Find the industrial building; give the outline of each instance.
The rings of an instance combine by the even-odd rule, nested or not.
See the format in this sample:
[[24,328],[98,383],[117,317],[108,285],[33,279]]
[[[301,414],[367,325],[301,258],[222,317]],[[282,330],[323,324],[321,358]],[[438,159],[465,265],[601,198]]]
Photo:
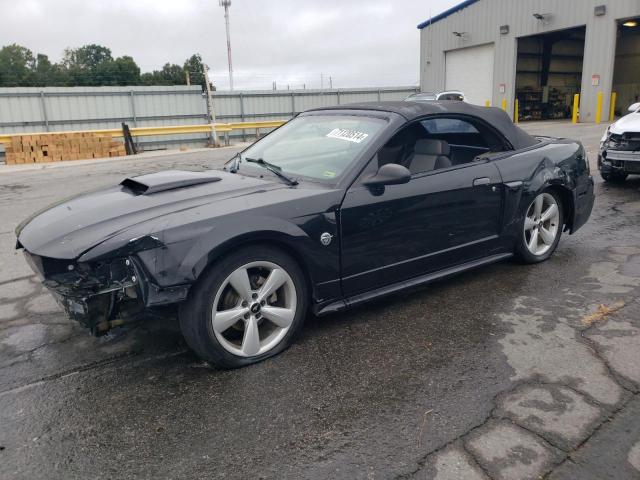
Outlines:
[[579,94],[579,117],[582,122],[606,121],[612,112],[611,105],[617,115],[625,113],[629,105],[640,100],[640,0],[468,0],[420,24],[420,76],[422,91],[462,90],[471,103],[502,106],[512,114],[518,113],[518,120],[535,120],[571,118],[575,94]]

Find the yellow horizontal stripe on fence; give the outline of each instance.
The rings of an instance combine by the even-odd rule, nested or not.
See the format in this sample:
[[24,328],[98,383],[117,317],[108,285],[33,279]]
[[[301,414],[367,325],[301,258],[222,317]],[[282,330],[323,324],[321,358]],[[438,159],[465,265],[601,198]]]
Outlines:
[[[207,133],[211,132],[211,125],[205,124],[203,125],[188,125],[172,126],[150,127],[138,127],[129,129],[133,137],[185,134],[196,133]],[[42,132],[17,133],[13,134],[0,134],[0,143],[9,144],[14,136],[40,135],[59,135],[75,133],[88,133],[108,135],[115,137],[123,137],[122,129],[114,128],[116,129],[109,129],[78,131]],[[236,130],[244,130],[251,129],[276,128],[287,122],[283,121],[259,121],[257,122],[221,123],[216,125],[216,132],[228,132]]]
[[233,130],[247,129],[266,128],[277,128],[287,122],[284,121],[261,121],[257,122],[246,122],[232,123],[226,124]]

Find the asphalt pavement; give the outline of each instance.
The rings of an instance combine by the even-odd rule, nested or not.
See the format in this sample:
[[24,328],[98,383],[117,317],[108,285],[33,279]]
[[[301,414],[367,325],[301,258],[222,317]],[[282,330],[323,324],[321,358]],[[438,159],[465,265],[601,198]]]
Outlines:
[[[47,168],[0,168],[0,479],[172,478],[277,479],[555,479],[639,479],[640,467],[640,176],[619,185],[607,185],[597,178],[597,201],[590,222],[574,236],[565,235],[551,261],[529,267],[510,261],[476,270],[428,287],[400,294],[331,317],[308,317],[302,338],[280,356],[242,370],[222,371],[205,366],[187,348],[173,316],[149,320],[132,328],[97,339],[67,319],[15,249],[14,227],[32,212],[69,195],[118,182],[128,176],[172,168],[200,169],[218,166],[238,148],[152,155]],[[594,167],[595,154],[604,126],[546,123],[524,125],[533,133],[578,138],[586,144]]]

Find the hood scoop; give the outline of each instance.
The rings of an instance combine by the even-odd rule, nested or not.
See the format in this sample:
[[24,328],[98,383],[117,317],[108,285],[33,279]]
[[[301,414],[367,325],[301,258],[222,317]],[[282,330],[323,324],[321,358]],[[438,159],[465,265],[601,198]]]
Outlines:
[[120,183],[125,189],[129,190],[135,195],[146,195],[204,184],[218,182],[221,178],[208,172],[198,172],[174,170],[127,178]]

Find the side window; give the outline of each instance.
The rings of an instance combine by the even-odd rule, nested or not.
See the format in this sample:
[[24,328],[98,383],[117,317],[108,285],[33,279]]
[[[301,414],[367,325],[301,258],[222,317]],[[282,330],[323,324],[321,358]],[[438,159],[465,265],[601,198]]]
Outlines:
[[504,143],[493,131],[481,122],[459,118],[436,117],[424,120],[420,122],[428,133],[427,138],[441,142],[439,154],[447,157],[453,167],[473,162],[479,157],[488,153],[504,151]]
[[431,133],[449,134],[458,133],[466,133],[479,134],[478,130],[470,123],[459,119],[440,118],[438,119],[430,119],[422,121],[422,125]]
[[419,122],[415,122],[406,126],[398,132],[378,151],[377,158],[377,168],[388,163],[394,163],[409,167],[410,159],[413,153],[417,141],[427,137],[428,133],[424,126]]
[[376,171],[381,166],[388,163],[396,163],[407,167],[413,174],[417,174],[471,163],[483,155],[504,150],[504,144],[502,140],[481,122],[474,122],[455,117],[433,117],[411,123],[393,136],[379,151],[367,170]]

